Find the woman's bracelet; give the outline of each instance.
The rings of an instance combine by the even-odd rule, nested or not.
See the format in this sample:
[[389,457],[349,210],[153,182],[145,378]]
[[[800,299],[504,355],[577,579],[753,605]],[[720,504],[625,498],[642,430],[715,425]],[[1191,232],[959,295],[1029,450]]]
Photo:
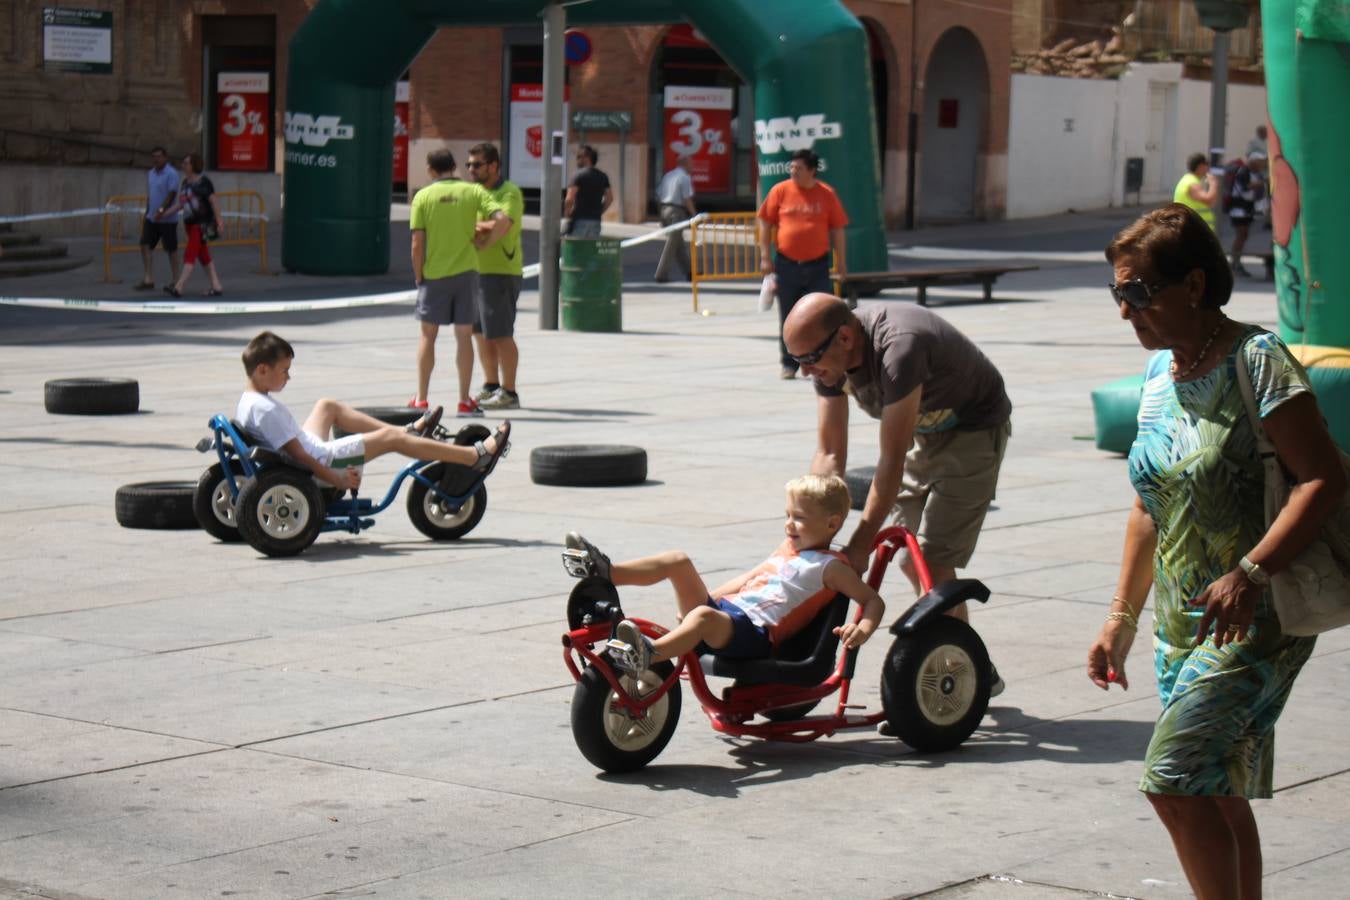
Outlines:
[[1106,621],[1120,621],[1133,630],[1137,630],[1138,624],[1137,617],[1126,611],[1111,611],[1106,617]]

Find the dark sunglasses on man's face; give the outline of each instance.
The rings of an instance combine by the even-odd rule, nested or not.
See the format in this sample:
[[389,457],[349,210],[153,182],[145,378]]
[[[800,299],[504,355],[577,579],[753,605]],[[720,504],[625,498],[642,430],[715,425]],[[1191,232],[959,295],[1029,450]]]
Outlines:
[[484,168],[489,164],[483,161],[474,161],[470,161],[465,164],[469,169],[473,169]]
[[800,366],[816,365],[828,350],[841,326],[837,326],[826,338],[823,342],[810,352],[800,355],[789,354],[790,358]]
[[1139,278],[1134,278],[1122,283],[1112,283],[1108,284],[1111,295],[1116,304],[1123,302],[1135,309],[1140,310],[1148,309],[1153,304],[1153,297],[1160,291],[1171,285],[1159,284],[1149,285]]

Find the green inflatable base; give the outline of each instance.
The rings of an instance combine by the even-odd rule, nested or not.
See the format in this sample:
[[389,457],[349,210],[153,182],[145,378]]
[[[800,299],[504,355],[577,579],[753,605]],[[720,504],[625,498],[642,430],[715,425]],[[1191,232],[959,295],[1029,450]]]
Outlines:
[[1142,375],[1134,375],[1105,384],[1091,392],[1095,423],[1096,447],[1101,450],[1123,454],[1128,453],[1137,433],[1137,419],[1144,380]]
[[1350,453],[1350,367],[1308,367],[1308,374],[1323,415],[1327,422],[1332,437],[1344,452]]
[[[1095,439],[1097,448],[1105,451],[1127,454],[1137,434],[1137,419],[1143,384],[1142,374],[1107,383],[1091,392],[1095,423]],[[1350,367],[1310,367],[1307,372],[1332,437],[1344,452],[1350,453]]]

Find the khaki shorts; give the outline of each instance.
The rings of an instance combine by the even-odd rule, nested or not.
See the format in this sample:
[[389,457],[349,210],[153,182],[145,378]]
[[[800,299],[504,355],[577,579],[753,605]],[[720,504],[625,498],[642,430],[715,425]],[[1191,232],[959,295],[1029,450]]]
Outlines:
[[918,539],[926,561],[956,568],[966,567],[974,551],[989,505],[994,499],[999,470],[1011,432],[1010,421],[992,428],[975,431],[952,430],[943,432],[916,434],[914,443],[906,456],[902,484],[896,499],[894,521],[912,531]]

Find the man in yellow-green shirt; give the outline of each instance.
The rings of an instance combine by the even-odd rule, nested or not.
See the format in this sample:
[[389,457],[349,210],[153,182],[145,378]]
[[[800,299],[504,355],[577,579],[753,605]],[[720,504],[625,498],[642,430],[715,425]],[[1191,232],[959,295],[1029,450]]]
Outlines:
[[[454,325],[459,397],[456,415],[463,417],[483,415],[477,404],[469,395],[473,364],[472,330],[477,317],[477,246],[486,247],[504,236],[512,223],[481,186],[454,178],[455,164],[452,152],[443,148],[428,153],[427,161],[432,183],[417,192],[411,204],[412,265],[417,291],[415,317],[422,323],[417,353],[418,389],[409,406],[426,409],[431,374],[435,363],[435,342],[441,325]],[[490,228],[479,234],[476,229],[480,219],[491,220]]]
[[[514,323],[522,279],[521,223],[524,207],[523,195],[518,186],[503,177],[498,149],[490,143],[480,143],[469,149],[469,178],[485,189],[498,209],[511,223],[502,239],[478,250],[478,320],[473,329],[485,382],[475,399],[483,409],[517,409],[520,405],[516,382],[519,355],[514,336]],[[496,227],[495,219],[478,223],[480,234]]]

